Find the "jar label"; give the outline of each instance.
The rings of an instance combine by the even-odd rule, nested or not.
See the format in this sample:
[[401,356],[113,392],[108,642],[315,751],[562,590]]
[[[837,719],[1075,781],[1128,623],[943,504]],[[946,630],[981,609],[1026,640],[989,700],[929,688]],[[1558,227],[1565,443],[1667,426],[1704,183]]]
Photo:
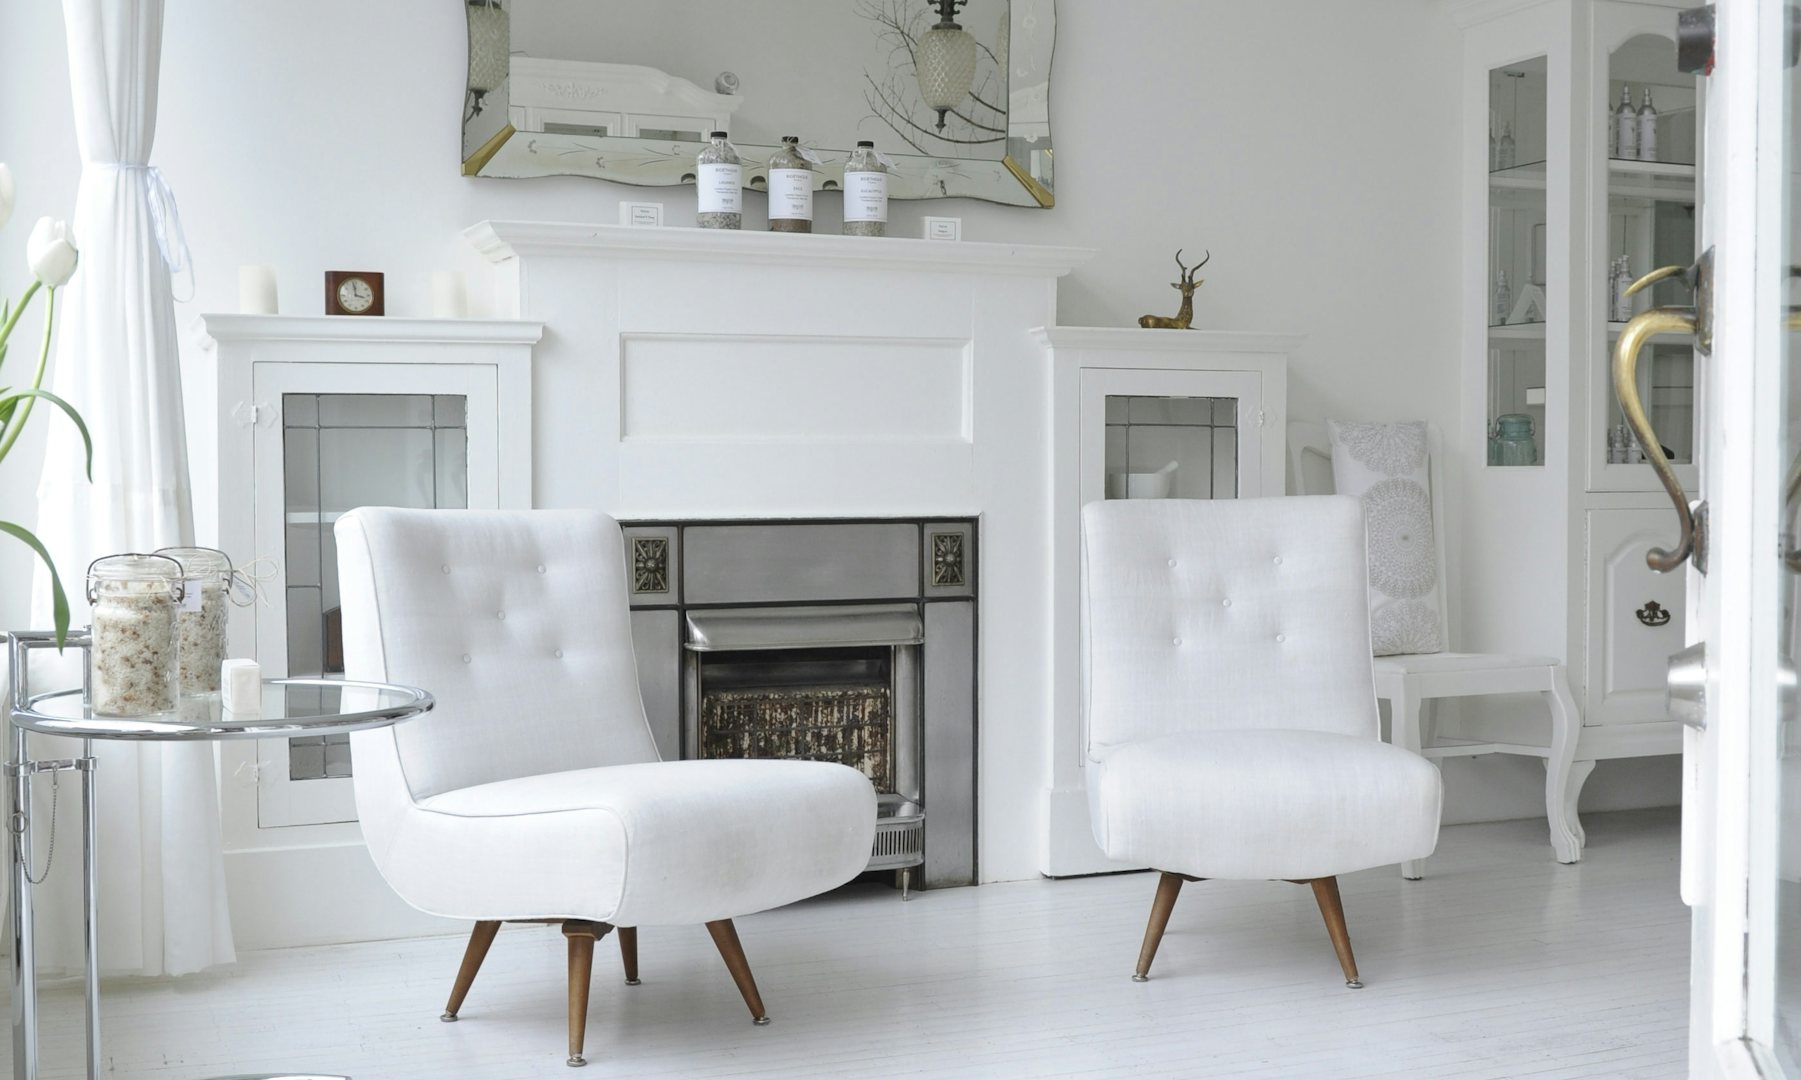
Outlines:
[[805,169],[771,169],[768,174],[769,182],[769,218],[773,220],[782,219],[794,219],[811,221],[813,217],[813,171]]
[[876,171],[847,171],[845,175],[843,219],[848,222],[886,222],[888,215],[888,174]]
[[730,163],[699,164],[697,185],[698,193],[698,211],[702,213],[740,213],[742,209],[742,165]]
[[201,579],[186,579],[183,583],[183,594],[177,610],[184,613],[196,613],[203,610],[203,583]]

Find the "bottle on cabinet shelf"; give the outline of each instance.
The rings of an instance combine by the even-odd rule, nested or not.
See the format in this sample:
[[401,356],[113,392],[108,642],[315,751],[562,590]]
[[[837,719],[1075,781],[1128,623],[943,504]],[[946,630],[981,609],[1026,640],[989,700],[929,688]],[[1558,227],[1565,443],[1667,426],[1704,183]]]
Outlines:
[[1630,87],[1622,85],[1620,103],[1612,113],[1614,134],[1613,158],[1630,160],[1638,158],[1638,137],[1639,133],[1638,114],[1631,102]]
[[1657,161],[1657,124],[1658,114],[1652,103],[1651,89],[1647,87],[1642,90],[1642,103],[1637,115],[1637,159],[1647,161]]
[[1496,171],[1498,167],[1497,150],[1498,146],[1497,133],[1497,122],[1492,108],[1489,115],[1488,138],[1488,167],[1490,172]]
[[736,230],[741,228],[743,172],[740,157],[724,131],[712,131],[708,145],[701,150],[697,160],[697,227]]
[[1611,307],[1610,320],[1614,322],[1626,322],[1632,317],[1633,300],[1627,293],[1632,281],[1628,256],[1622,254],[1614,263],[1610,286]]
[[808,233],[812,232],[814,161],[800,146],[798,136],[783,136],[782,145],[768,161],[769,231]]
[[1511,123],[1503,123],[1496,151],[1496,169],[1501,170],[1513,168],[1517,163],[1517,151]]
[[1499,326],[1507,323],[1512,306],[1512,296],[1505,270],[1499,270],[1493,300],[1490,326]]

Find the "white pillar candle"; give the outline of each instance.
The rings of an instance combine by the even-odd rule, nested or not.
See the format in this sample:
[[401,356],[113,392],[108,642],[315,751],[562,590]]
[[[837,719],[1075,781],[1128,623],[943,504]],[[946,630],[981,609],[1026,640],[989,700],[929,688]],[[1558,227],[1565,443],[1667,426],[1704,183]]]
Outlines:
[[436,318],[458,319],[467,317],[467,306],[465,276],[462,271],[433,271],[431,280],[432,312]]
[[247,314],[278,314],[275,268],[267,264],[241,265],[239,274],[240,312]]
[[225,710],[241,715],[255,715],[260,713],[262,683],[259,664],[255,660],[243,659],[226,659],[221,666],[221,684],[222,703]]

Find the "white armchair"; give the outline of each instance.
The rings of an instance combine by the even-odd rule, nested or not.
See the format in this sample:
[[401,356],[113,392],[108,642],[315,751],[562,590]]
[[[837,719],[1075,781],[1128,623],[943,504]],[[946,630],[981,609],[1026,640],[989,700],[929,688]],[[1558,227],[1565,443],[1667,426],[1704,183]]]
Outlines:
[[1182,884],[1203,879],[1279,879],[1311,884],[1349,987],[1361,987],[1344,919],[1336,875],[1425,857],[1436,846],[1441,786],[1436,770],[1421,757],[1381,743],[1372,674],[1362,512],[1355,498],[1324,497],[1204,501],[1114,501],[1089,504],[1083,511],[1085,708],[1092,822],[1096,839],[1108,857],[1162,871],[1134,980],[1145,981]]
[[705,923],[758,1025],[768,1021],[731,918],[789,903],[844,884],[866,867],[875,830],[875,793],[864,775],[842,765],[786,761],[658,761],[638,689],[629,626],[625,553],[619,526],[602,513],[573,511],[431,511],[364,508],[336,523],[347,677],[427,686],[437,698],[437,710],[408,726],[353,735],[355,796],[370,856],[403,900],[422,911],[477,922],[442,1019],[454,1021],[501,921],[558,923],[568,941],[569,1065],[581,1065],[594,943],[617,927],[627,984],[637,985],[637,926]]

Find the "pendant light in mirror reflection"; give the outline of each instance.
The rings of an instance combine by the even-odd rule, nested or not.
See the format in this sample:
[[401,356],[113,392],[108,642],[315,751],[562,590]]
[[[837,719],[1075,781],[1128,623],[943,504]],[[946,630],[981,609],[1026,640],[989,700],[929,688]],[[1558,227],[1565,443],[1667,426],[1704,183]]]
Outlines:
[[466,11],[469,41],[468,56],[468,75],[469,111],[465,121],[481,114],[486,96],[500,88],[509,72],[510,36],[509,20],[499,0],[468,0]]
[[958,12],[969,0],[934,0],[940,20],[920,38],[917,59],[917,75],[921,94],[927,106],[937,112],[936,130],[945,130],[947,113],[961,105],[973,89],[979,56],[979,45],[975,38],[955,20]]

